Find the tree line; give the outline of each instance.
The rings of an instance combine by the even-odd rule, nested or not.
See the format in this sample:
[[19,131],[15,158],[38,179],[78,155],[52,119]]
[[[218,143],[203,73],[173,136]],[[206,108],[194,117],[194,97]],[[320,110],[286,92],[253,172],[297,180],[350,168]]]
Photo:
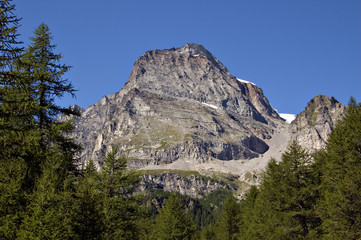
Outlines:
[[[327,148],[312,155],[293,142],[279,160],[271,159],[264,172],[259,186],[252,186],[242,201],[225,192],[217,192],[199,200],[192,200],[178,194],[160,192],[148,197],[136,191],[140,178],[135,171],[127,168],[127,160],[114,149],[107,154],[100,169],[91,161],[81,170],[78,155],[81,148],[68,134],[73,130],[71,121],[57,121],[59,115],[79,115],[75,110],[57,105],[55,101],[66,94],[75,95],[74,86],[63,76],[72,68],[61,62],[63,55],[54,53],[53,35],[46,23],[41,23],[35,30],[28,47],[24,48],[22,43],[17,40],[20,20],[15,13],[15,6],[11,0],[0,0],[1,9],[0,50],[0,239],[230,239],[361,239],[361,105],[351,98],[346,114],[338,123],[328,139]],[[160,205],[156,208],[149,207],[148,203],[156,201]]]

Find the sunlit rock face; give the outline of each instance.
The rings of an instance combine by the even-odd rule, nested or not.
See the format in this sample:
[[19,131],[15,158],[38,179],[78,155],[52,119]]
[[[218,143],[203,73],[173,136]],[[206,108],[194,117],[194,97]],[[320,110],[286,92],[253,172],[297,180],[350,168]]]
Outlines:
[[175,49],[147,51],[144,55],[136,60],[128,81],[120,91],[105,97],[101,100],[83,111],[82,115],[74,120],[76,128],[74,135],[83,146],[81,158],[84,163],[91,159],[98,161],[102,164],[101,159],[107,151],[114,147],[118,147],[122,153],[130,159],[130,165],[139,168],[149,165],[168,164],[180,159],[195,163],[202,163],[214,160],[250,160],[268,151],[269,147],[265,141],[272,138],[275,128],[275,123],[283,123],[277,112],[272,108],[261,89],[252,83],[241,81],[229,73],[224,65],[200,44],[186,44],[185,46]]
[[208,193],[222,187],[231,188],[227,185],[204,181],[204,176],[210,177],[222,175],[223,179],[235,178],[240,181],[236,187],[230,187],[238,193],[245,185],[256,184],[260,180],[259,175],[265,168],[269,160],[273,157],[279,160],[290,142],[294,140],[311,152],[324,147],[329,134],[333,129],[337,121],[344,114],[346,107],[333,98],[319,95],[312,99],[304,110],[290,124],[282,119],[263,94],[262,89],[250,82],[234,77],[220,61],[200,44],[187,44],[180,48],[148,51],[136,60],[127,83],[119,92],[105,96],[98,102],[84,110],[77,107],[82,116],[73,118],[75,130],[72,135],[83,148],[80,156],[82,168],[90,160],[94,160],[98,167],[102,167],[104,155],[113,148],[118,148],[120,153],[128,158],[128,166],[143,171],[143,191],[148,191],[147,186],[156,186],[167,191],[176,191],[196,197],[202,192]]
[[336,100],[335,98],[322,95],[318,95],[309,101],[304,111],[297,115],[294,121],[291,123],[292,139],[298,142],[302,146],[310,151],[311,153],[315,151],[326,147],[326,142],[330,133],[333,129],[338,120],[342,117],[346,110],[346,106]]

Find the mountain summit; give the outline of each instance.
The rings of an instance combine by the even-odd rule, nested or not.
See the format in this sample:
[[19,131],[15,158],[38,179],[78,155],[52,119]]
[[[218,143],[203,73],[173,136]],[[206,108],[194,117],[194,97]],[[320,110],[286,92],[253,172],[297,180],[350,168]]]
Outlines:
[[272,138],[277,123],[283,122],[277,113],[271,106],[260,88],[253,84],[241,81],[232,75],[222,63],[200,44],[187,44],[180,48],[147,51],[144,56],[138,58],[135,63],[129,79],[123,88],[118,92],[105,97],[100,101],[89,107],[83,112],[80,118],[75,119],[76,130],[75,134],[84,148],[81,156],[84,162],[90,159],[99,160],[99,165],[106,151],[117,146],[125,155],[132,160],[132,166],[143,167],[149,165],[169,164],[178,161],[183,163],[182,168],[186,165],[216,161],[247,160],[257,157],[267,151],[269,147],[266,141]]
[[183,100],[192,101],[196,104],[204,103],[247,117],[251,117],[262,122],[266,121],[262,115],[278,117],[276,112],[270,105],[268,101],[263,95],[262,90],[256,86],[239,81],[233,76],[232,76],[224,65],[200,44],[187,44],[181,48],[165,50],[155,50],[146,52],[146,54],[138,59],[135,64],[127,85],[131,88],[136,88],[141,91],[175,99],[179,101]]
[[[315,100],[317,106],[324,103],[325,107],[314,108],[309,107],[292,124],[286,123],[271,106],[261,90],[256,84],[235,78],[221,62],[200,44],[187,44],[180,48],[148,51],[137,59],[127,82],[119,92],[107,96],[82,112],[81,116],[74,119],[75,128],[74,135],[83,148],[81,155],[83,166],[92,158],[100,167],[105,153],[116,147],[128,158],[130,167],[145,170],[157,170],[164,169],[197,171],[202,174],[209,174],[209,172],[218,172],[235,174],[242,180],[264,168],[271,157],[279,158],[291,139],[302,140],[309,131],[304,131],[304,124],[309,125],[307,121],[317,116],[317,123],[322,122],[322,118],[330,116],[329,122],[340,117],[341,111],[332,109],[343,107],[333,100]],[[315,109],[315,113],[309,118],[309,108]],[[326,115],[329,109],[335,114]]]

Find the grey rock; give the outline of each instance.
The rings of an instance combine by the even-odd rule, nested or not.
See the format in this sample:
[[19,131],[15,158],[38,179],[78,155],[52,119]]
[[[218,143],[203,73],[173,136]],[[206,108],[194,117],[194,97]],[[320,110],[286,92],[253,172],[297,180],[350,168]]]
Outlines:
[[[263,171],[271,157],[280,158],[290,141],[296,140],[300,145],[312,152],[325,147],[328,135],[345,112],[346,107],[333,98],[320,95],[311,100],[303,112],[299,114],[291,124],[286,123],[272,107],[260,88],[252,83],[241,81],[232,75],[223,64],[200,44],[187,44],[181,48],[147,51],[144,56],[137,59],[127,82],[119,92],[105,96],[99,101],[85,110],[79,109],[81,116],[72,118],[76,129],[72,135],[83,148],[80,156],[83,168],[91,158],[101,167],[103,156],[115,146],[128,158],[128,167],[150,171],[167,170],[196,171],[201,175],[206,175],[211,171],[237,175],[241,181],[248,182],[250,173],[253,180],[248,184],[257,184],[259,180],[258,174]],[[171,191],[176,191],[196,197],[200,196],[201,192],[208,193],[221,187],[233,188],[222,184],[210,184],[197,174],[185,177],[171,172],[160,174],[144,174],[141,192],[150,187]],[[62,116],[59,120],[68,120],[67,116]]]
[[136,61],[127,83],[119,92],[103,97],[102,100],[87,108],[80,117],[73,119],[76,127],[75,135],[84,148],[81,157],[84,163],[90,159],[99,160],[113,147],[118,147],[131,161],[133,166],[137,167],[153,164],[168,164],[183,158],[196,163],[201,163],[215,159],[227,161],[231,160],[250,159],[257,157],[268,150],[268,145],[264,140],[272,138],[275,125],[273,121],[281,121],[277,113],[271,106],[260,88],[253,84],[241,82],[231,75],[225,66],[200,44],[186,44],[183,48],[148,51]]
[[239,182],[236,177],[229,176],[229,181],[216,180],[210,177],[202,176],[196,173],[192,173],[188,174],[173,172],[162,172],[158,173],[154,173],[142,174],[142,180],[137,192],[150,192],[155,190],[153,189],[159,189],[170,192],[176,192],[196,198],[201,198],[206,195],[221,188],[229,189],[236,192],[239,188]]
[[292,139],[299,143],[301,146],[307,149],[312,153],[317,150],[325,148],[328,137],[338,120],[342,118],[346,110],[346,106],[339,102],[333,97],[329,97],[322,95],[318,95],[309,101],[304,111],[297,115],[295,119],[290,126],[292,134]]

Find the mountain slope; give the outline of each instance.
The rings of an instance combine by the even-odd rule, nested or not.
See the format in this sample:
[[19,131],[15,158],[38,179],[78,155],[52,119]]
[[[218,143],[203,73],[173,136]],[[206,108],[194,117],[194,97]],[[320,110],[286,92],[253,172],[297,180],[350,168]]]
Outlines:
[[[143,178],[148,181],[145,185],[164,188],[169,187],[176,191],[184,188],[186,193],[197,197],[209,183],[196,183],[199,175],[214,179],[238,179],[235,189],[239,194],[247,185],[257,183],[262,172],[271,158],[280,159],[290,141],[295,140],[311,151],[324,147],[327,136],[346,108],[335,99],[324,96],[316,96],[290,125],[272,107],[260,88],[254,84],[234,77],[223,64],[200,44],[187,44],[180,48],[148,51],[136,61],[126,84],[119,92],[105,96],[98,102],[84,110],[79,109],[82,113],[80,117],[74,118],[75,130],[73,135],[83,147],[81,154],[82,167],[92,158],[100,168],[105,153],[116,147],[129,159],[128,164],[146,174]],[[169,172],[176,183],[168,185]],[[190,186],[187,181],[194,181]],[[216,185],[215,189],[222,185]]]
[[333,97],[329,97],[322,95],[318,95],[311,99],[308,103],[304,111],[297,115],[294,121],[291,123],[292,139],[298,142],[302,146],[312,152],[326,147],[326,143],[329,134],[330,134],[338,120],[342,117],[346,110],[346,106],[339,102]]
[[128,157],[133,160],[131,166],[140,167],[150,165],[168,164],[181,159],[193,163],[204,163],[208,161],[219,160],[223,161],[252,159],[266,152],[270,148],[265,141],[272,138],[275,130],[275,123],[283,122],[276,112],[271,106],[260,88],[253,84],[239,81],[229,73],[225,66],[200,44],[187,44],[183,47],[176,49],[147,51],[145,55],[137,59],[129,78],[123,89],[116,93],[105,97],[100,101],[89,107],[83,112],[80,118],[75,119],[76,130],[75,134],[82,145],[86,146],[81,156],[84,162],[90,159],[100,160],[107,150],[113,147],[118,147]]

